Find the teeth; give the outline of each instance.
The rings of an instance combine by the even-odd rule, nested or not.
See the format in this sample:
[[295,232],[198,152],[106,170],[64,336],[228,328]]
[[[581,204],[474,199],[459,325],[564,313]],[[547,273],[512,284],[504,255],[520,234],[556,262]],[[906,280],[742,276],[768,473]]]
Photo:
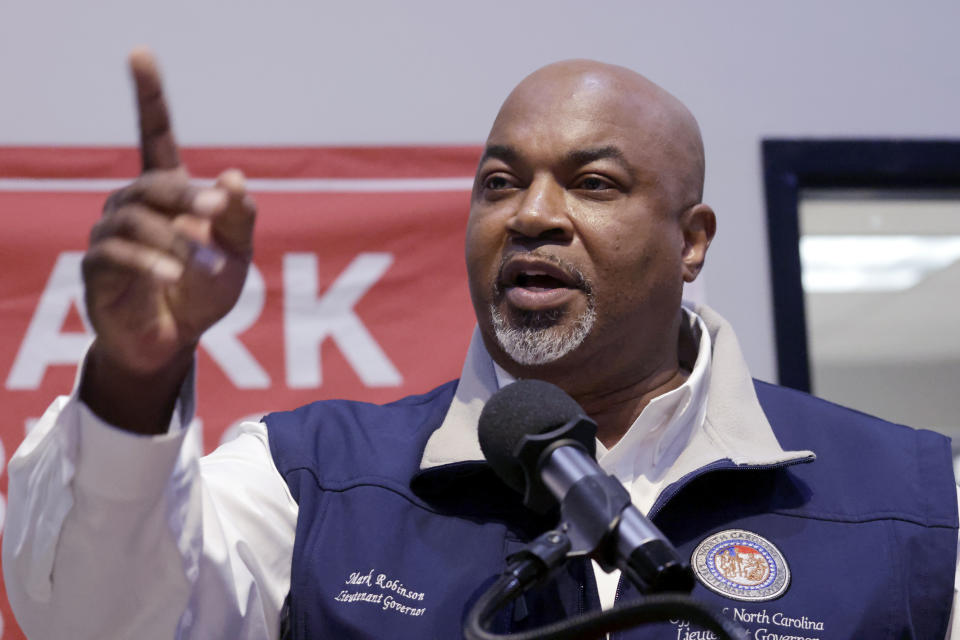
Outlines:
[[547,275],[546,271],[540,270],[528,270],[521,272],[517,275],[516,282],[517,285],[522,287],[528,282],[529,278],[537,276],[545,276]]

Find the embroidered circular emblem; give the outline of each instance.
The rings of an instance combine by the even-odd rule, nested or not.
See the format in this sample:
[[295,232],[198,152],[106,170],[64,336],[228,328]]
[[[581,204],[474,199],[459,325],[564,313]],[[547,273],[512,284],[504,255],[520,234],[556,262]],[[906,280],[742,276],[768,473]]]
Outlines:
[[761,536],[745,530],[733,529],[716,533],[703,540],[694,551],[691,558],[691,564],[698,579],[708,588],[730,598],[743,601],[763,601],[775,599],[783,594],[789,586],[790,572],[783,555],[771,542]]

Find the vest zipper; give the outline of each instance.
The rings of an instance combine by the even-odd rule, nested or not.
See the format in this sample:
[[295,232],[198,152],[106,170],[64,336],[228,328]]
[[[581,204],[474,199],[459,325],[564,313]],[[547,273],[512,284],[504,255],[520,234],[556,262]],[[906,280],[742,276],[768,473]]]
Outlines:
[[[623,577],[622,572],[619,578],[617,586],[615,593],[615,597],[613,606],[616,607],[616,605],[621,596],[621,591],[624,578]],[[620,634],[619,632],[615,632],[612,634],[606,634],[606,640],[615,640]]]

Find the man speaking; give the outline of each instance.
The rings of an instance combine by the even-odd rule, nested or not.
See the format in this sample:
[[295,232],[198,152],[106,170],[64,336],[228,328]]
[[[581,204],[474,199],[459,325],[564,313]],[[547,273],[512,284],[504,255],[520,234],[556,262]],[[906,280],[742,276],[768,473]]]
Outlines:
[[[763,638],[944,638],[949,632],[957,548],[957,505],[948,440],[936,434],[899,427],[789,390],[751,380],[730,326],[711,309],[681,306],[682,285],[697,278],[715,230],[715,213],[701,202],[704,164],[700,134],[693,116],[671,95],[631,70],[589,61],[560,62],[537,70],[509,95],[494,123],[475,177],[466,240],[469,285],[478,323],[459,380],[385,406],[332,400],[269,416],[202,460],[184,431],[193,414],[193,355],[200,336],[235,304],[250,262],[255,208],[237,171],[226,171],[210,189],[196,189],[180,164],[155,62],[142,50],[130,57],[139,103],[143,175],[109,198],[84,261],[87,308],[97,334],[71,397],[56,400],[10,462],[10,494],[3,552],[6,585],[17,619],[31,638],[278,638],[437,638],[459,638],[466,612],[504,566],[505,557],[556,523],[526,510],[483,461],[477,438],[477,417],[490,395],[519,378],[552,381],[572,396],[598,425],[598,460],[690,561],[698,581],[692,595]],[[570,562],[545,586],[525,594],[493,622],[499,632],[525,630],[637,596],[630,583],[583,560]],[[707,638],[679,620],[625,631],[623,638]]]

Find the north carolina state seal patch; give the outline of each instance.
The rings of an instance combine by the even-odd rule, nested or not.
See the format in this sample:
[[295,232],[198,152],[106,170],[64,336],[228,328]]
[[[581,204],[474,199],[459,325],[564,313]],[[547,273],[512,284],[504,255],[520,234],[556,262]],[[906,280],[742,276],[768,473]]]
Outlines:
[[790,581],[790,572],[784,557],[774,544],[761,536],[746,530],[730,529],[713,534],[701,542],[694,551],[691,558],[691,564],[699,581],[711,590],[730,598],[743,601],[763,601],[772,600],[782,595],[788,588]]

